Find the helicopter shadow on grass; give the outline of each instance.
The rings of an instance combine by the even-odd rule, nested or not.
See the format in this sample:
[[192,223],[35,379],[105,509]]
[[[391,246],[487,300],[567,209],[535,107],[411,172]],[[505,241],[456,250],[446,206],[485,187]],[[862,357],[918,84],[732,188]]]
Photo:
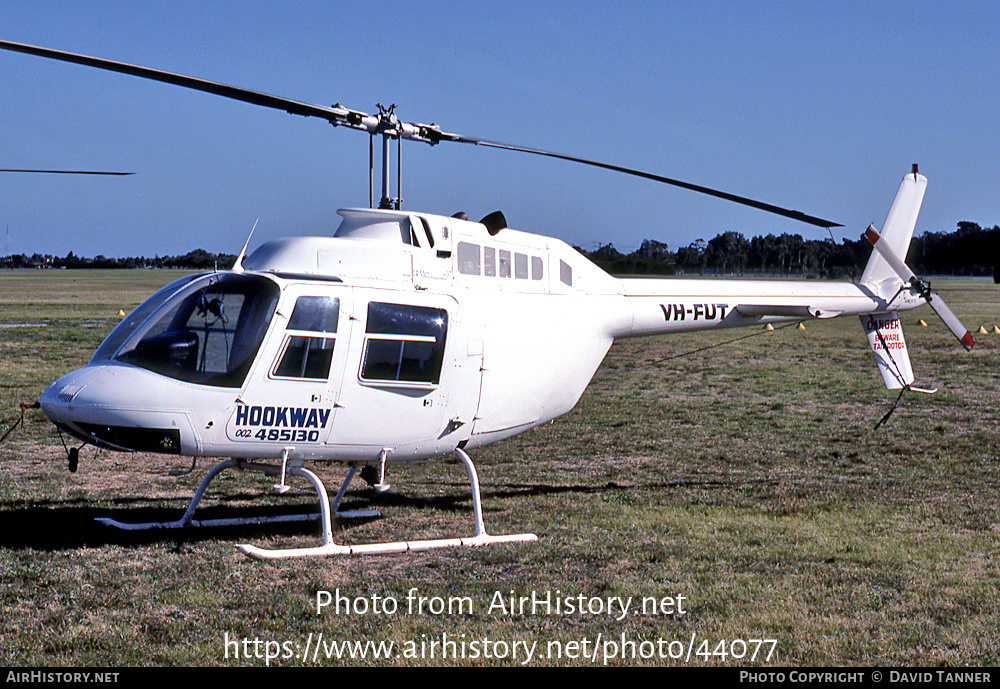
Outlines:
[[[185,543],[282,535],[292,536],[317,533],[319,515],[314,493],[292,491],[281,505],[247,504],[247,500],[258,496],[240,492],[228,495],[213,496],[193,514],[195,520],[254,518],[309,514],[316,518],[298,521],[189,528],[157,528],[129,531],[106,526],[95,520],[107,518],[126,523],[165,522],[180,520],[188,504],[173,498],[121,498],[99,502],[82,498],[36,501],[26,506],[23,502],[0,502],[0,549],[54,551],[107,546],[143,546],[158,543],[175,543],[178,547]],[[421,510],[472,515],[472,499],[467,486],[457,483],[445,484],[450,492],[437,496],[414,496],[403,493],[377,493],[367,490],[350,492],[343,500],[340,508],[346,511],[370,508]],[[489,512],[489,500],[566,492],[592,493],[607,490],[607,486],[572,486],[518,485],[483,494]],[[336,530],[342,532],[379,517],[336,519]]]
[[[126,523],[163,522],[180,520],[188,504],[172,498],[123,498],[97,503],[80,497],[79,499],[36,502],[29,506],[0,503],[0,548],[18,550],[31,549],[45,551],[55,551],[108,546],[142,546],[157,543],[184,543],[278,533],[296,534],[315,529],[313,521],[192,528],[158,528],[131,531],[109,527],[95,520],[107,518]],[[315,510],[313,504],[292,504],[277,506],[245,505],[226,505],[241,496],[214,498],[213,503],[195,511],[194,519],[228,519],[308,513]]]
[[[39,501],[27,506],[20,502],[0,503],[0,549],[56,551],[109,546],[139,547],[158,543],[174,543],[179,549],[184,543],[279,536],[311,535],[317,533],[319,516],[313,492],[295,491],[285,496],[288,501],[280,505],[247,504],[247,500],[261,496],[243,492],[211,497],[211,503],[200,507],[194,514],[194,520],[253,518],[313,514],[316,518],[298,521],[189,528],[158,528],[130,531],[106,526],[95,520],[105,517],[126,523],[167,522],[180,519],[188,504],[173,498],[120,498],[99,503],[85,498]],[[669,489],[704,487],[726,487],[728,480],[680,480],[639,485],[624,485],[611,481],[599,484],[558,485],[539,483],[506,483],[483,493],[484,513],[500,511],[495,501],[563,495],[622,494],[633,491],[661,491]],[[404,492],[376,493],[371,490],[354,491],[345,496],[340,508],[345,511],[370,508],[428,511],[472,516],[472,497],[467,485],[460,482],[439,483],[448,492],[434,496],[415,496]],[[341,533],[379,517],[336,519],[336,530]]]

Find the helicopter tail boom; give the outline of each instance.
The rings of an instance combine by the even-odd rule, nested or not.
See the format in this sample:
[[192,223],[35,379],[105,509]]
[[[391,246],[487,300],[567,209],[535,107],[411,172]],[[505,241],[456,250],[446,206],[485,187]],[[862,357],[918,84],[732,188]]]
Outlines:
[[886,387],[891,390],[911,389],[914,378],[898,313],[927,304],[937,313],[967,351],[974,345],[973,337],[937,294],[905,264],[904,259],[912,238],[927,182],[914,165],[911,173],[903,178],[881,232],[870,226],[863,236],[873,245],[873,251],[858,283],[819,283],[811,281],[710,280],[700,281],[634,279],[622,281],[622,293],[630,306],[631,320],[618,324],[615,338],[797,321],[846,315],[858,315]]

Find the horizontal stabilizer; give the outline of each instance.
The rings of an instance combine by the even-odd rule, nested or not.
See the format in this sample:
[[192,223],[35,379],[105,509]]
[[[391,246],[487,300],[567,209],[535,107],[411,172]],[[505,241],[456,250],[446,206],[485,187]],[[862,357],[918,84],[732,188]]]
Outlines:
[[735,307],[736,311],[744,316],[757,317],[783,317],[812,318],[830,318],[840,315],[841,311],[823,310],[806,305],[772,305],[750,304],[742,304]]

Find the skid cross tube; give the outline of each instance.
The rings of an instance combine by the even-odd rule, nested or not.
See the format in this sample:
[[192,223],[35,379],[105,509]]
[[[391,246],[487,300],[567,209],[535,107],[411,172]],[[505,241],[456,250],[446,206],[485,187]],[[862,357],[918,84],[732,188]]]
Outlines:
[[[236,468],[274,476],[282,474],[282,467],[262,463],[246,462],[235,459],[227,459],[214,466],[204,477],[182,517],[174,521],[137,523],[127,523],[108,518],[99,518],[95,520],[106,526],[123,530],[134,531],[160,529],[175,529],[193,527],[216,527],[264,524],[315,520],[323,515],[314,512],[310,513],[220,519],[194,520],[194,514],[210,482],[225,469]],[[339,517],[375,517],[380,516],[379,510],[336,511],[350,483],[358,469],[357,465],[352,464],[345,479],[332,504],[333,511]],[[294,471],[297,467],[289,462],[288,474],[301,475]],[[330,509],[330,503],[328,498],[325,505]]]
[[341,555],[380,554],[408,552],[450,547],[473,547],[506,542],[534,542],[538,537],[532,533],[493,536],[486,532],[482,511],[481,495],[477,471],[469,456],[461,449],[455,449],[455,454],[462,460],[469,477],[472,491],[475,526],[475,533],[472,537],[348,545],[341,545],[333,542],[331,509],[328,495],[320,479],[312,472],[300,465],[291,466],[288,473],[306,478],[312,483],[317,492],[321,504],[322,542],[319,546],[308,548],[276,549],[265,549],[245,544],[238,545],[237,549],[249,556],[260,559],[277,559]]

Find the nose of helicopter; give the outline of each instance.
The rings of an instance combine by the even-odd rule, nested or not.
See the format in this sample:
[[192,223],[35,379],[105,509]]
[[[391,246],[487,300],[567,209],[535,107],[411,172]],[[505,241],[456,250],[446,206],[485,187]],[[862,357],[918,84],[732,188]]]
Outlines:
[[178,454],[190,454],[197,444],[190,422],[188,410],[183,408],[183,397],[178,394],[176,382],[138,368],[110,363],[103,363],[83,367],[63,376],[50,385],[39,398],[40,406],[48,418],[60,428],[86,442],[109,449]]

